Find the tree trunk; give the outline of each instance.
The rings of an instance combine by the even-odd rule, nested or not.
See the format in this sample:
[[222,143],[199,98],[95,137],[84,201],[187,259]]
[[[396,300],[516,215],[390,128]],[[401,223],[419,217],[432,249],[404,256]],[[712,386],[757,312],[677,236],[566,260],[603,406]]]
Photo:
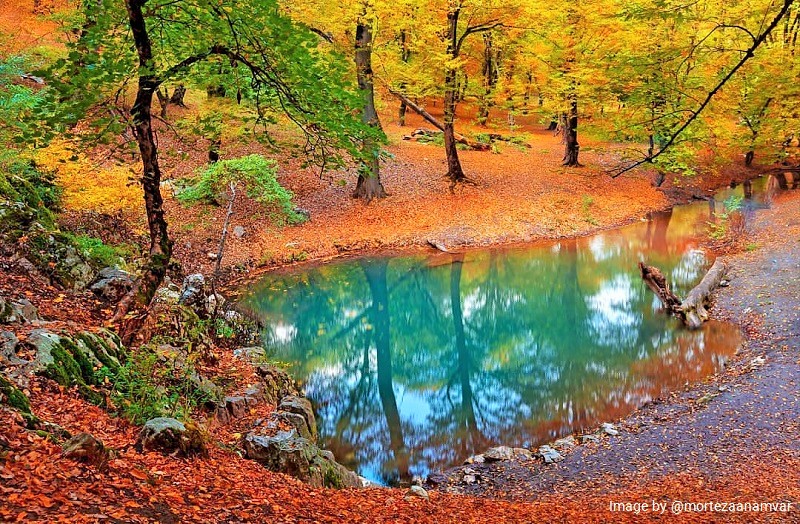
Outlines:
[[483,68],[482,67],[484,95],[481,98],[477,118],[478,123],[483,126],[487,124],[489,116],[489,112],[492,105],[490,98],[492,92],[497,82],[497,67],[495,59],[495,51],[493,45],[492,32],[487,32],[483,34],[484,45]]
[[[401,54],[401,61],[404,63],[408,63],[411,53],[408,47],[408,36],[406,31],[402,30],[400,34]],[[405,121],[407,109],[407,105],[405,101],[401,99],[398,111],[398,123],[401,127],[406,125],[406,121]],[[400,90],[405,90],[406,84],[401,82],[399,86]]]
[[[451,183],[451,189],[458,183],[466,181],[467,178],[464,173],[459,159],[455,137],[454,123],[456,108],[457,84],[457,70],[447,64],[445,74],[444,119],[444,138],[448,169],[447,175]],[[448,37],[447,54],[451,61],[455,61],[458,57],[457,37],[458,19],[460,12],[459,7],[448,11]]]
[[748,151],[747,152],[745,156],[745,164],[748,168],[749,167],[751,166],[754,159],[754,152],[752,149]]
[[582,166],[578,160],[579,151],[578,134],[578,122],[577,95],[574,94],[570,96],[570,106],[566,121],[566,125],[564,129],[565,147],[565,153],[563,161],[563,166],[578,167]]
[[723,260],[718,258],[697,286],[691,290],[683,301],[671,291],[664,275],[655,267],[639,262],[639,266],[642,277],[647,285],[659,298],[667,311],[681,318],[686,326],[693,330],[700,327],[704,321],[708,320],[708,313],[706,307],[710,302],[712,293],[720,286],[728,270],[728,266]]
[[[371,65],[372,39],[372,29],[367,14],[367,4],[364,2],[361,15],[357,20],[355,51],[355,61],[359,91],[363,98],[362,122],[375,129],[381,129],[379,118],[375,107],[373,73]],[[386,192],[380,180],[380,147],[372,138],[368,137],[363,140],[361,147],[362,152],[366,159],[362,160],[356,188],[353,194],[353,198],[361,198],[368,203],[374,198],[383,198],[387,196]]]
[[156,94],[159,101],[160,107],[160,117],[165,120],[167,117],[169,100],[168,93],[163,90],[159,87],[156,91]]
[[[177,105],[181,107],[186,107],[184,99],[186,93],[186,89],[183,84],[179,84],[175,89],[171,97],[169,102],[172,104]],[[224,91],[223,94],[224,97]]]
[[130,26],[139,60],[139,74],[137,91],[135,101],[131,111],[133,130],[139,148],[143,170],[142,181],[150,239],[149,260],[142,276],[131,291],[119,304],[114,318],[119,321],[131,307],[143,308],[147,305],[164,278],[172,253],[172,243],[168,235],[163,206],[163,199],[160,191],[161,175],[158,160],[158,153],[152,126],[152,108],[153,96],[159,85],[153,72],[153,60],[152,49],[143,14],[141,0],[125,0]]

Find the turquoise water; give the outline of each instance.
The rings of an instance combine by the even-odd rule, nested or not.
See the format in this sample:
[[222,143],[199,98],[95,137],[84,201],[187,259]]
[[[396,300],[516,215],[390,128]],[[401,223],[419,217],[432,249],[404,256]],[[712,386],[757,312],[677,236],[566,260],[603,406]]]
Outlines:
[[[652,215],[637,224],[588,237],[524,247],[470,250],[460,254],[429,252],[398,256],[359,258],[271,273],[250,288],[243,303],[264,322],[263,339],[271,357],[288,365],[288,371],[301,382],[317,411],[322,445],[334,452],[338,460],[369,479],[387,485],[407,483],[412,477],[460,463],[467,457],[497,444],[530,447],[621,417],[647,401],[719,370],[740,343],[739,331],[731,325],[712,322],[692,333],[661,312],[658,300],[641,281],[636,263],[641,259],[662,269],[680,296],[697,283],[708,264],[695,240],[709,228],[710,204],[703,202]],[[764,205],[762,197],[744,201],[747,212]],[[721,192],[718,201],[740,192],[742,187]]]

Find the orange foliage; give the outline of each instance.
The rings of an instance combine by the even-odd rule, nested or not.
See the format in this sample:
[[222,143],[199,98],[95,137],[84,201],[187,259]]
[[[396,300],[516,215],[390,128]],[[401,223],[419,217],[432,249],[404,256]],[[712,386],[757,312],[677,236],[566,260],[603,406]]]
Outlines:
[[64,189],[63,199],[65,208],[78,211],[87,210],[109,214],[121,213],[126,214],[135,212],[141,205],[143,198],[141,189],[133,178],[134,172],[127,166],[116,166],[108,168],[95,166],[84,154],[74,152],[67,141],[56,141],[47,147],[36,151],[35,161],[41,169],[54,173],[58,184]]

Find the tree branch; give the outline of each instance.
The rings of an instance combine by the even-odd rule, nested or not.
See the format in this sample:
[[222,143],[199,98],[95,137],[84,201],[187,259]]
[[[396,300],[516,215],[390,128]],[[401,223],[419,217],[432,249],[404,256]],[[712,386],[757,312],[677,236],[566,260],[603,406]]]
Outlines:
[[611,175],[613,179],[628,171],[646,163],[651,163],[658,157],[665,152],[699,115],[704,110],[714,97],[722,88],[744,64],[753,57],[755,51],[767,38],[772,31],[786,14],[795,0],[784,0],[783,6],[766,29],[756,37],[752,45],[745,51],[744,55],[728,73],[708,94],[696,110],[692,111],[691,115],[669,138],[663,147],[660,148],[658,152],[632,164]]

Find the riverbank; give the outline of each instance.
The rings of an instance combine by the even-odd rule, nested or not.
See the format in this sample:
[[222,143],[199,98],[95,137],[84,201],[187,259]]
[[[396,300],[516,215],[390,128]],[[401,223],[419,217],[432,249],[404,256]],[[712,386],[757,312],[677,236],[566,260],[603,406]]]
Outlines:
[[[762,513],[694,515],[698,520],[762,520],[797,521],[800,508],[800,398],[800,258],[797,254],[800,238],[800,194],[790,191],[776,197],[772,208],[756,213],[748,239],[749,250],[727,256],[732,267],[730,286],[719,290],[712,316],[740,324],[748,339],[723,372],[654,401],[616,423],[619,436],[604,435],[596,442],[591,441],[564,452],[564,460],[550,465],[538,461],[477,464],[456,468],[437,478],[437,490],[502,499],[556,503],[563,499],[644,502],[646,493],[654,495],[660,500],[727,501],[793,501],[795,510],[791,515]],[[480,478],[480,482],[464,483],[465,467]]]
[[[464,169],[476,184],[459,186],[453,194],[445,177],[446,161],[442,146],[402,140],[416,127],[426,126],[418,115],[408,115],[407,127],[385,124],[391,158],[382,164],[382,181],[390,197],[366,204],[350,197],[356,184],[353,176],[334,172],[321,177],[317,169],[302,167],[299,159],[279,158],[278,179],[295,194],[294,203],[310,215],[310,220],[297,226],[275,227],[255,202],[241,195],[234,204],[230,228],[240,233],[228,237],[222,266],[233,272],[232,279],[294,263],[398,249],[407,250],[426,247],[429,240],[457,248],[534,242],[540,240],[581,236],[637,221],[654,211],[663,210],[696,197],[709,197],[712,189],[758,175],[758,170],[728,164],[724,172],[707,166],[702,177],[669,176],[662,188],[653,187],[654,173],[642,169],[612,179],[607,171],[620,162],[618,146],[583,137],[580,169],[561,167],[563,147],[558,136],[543,129],[534,117],[520,117],[514,134],[523,138],[528,147],[499,143],[500,154],[484,151],[460,151]],[[223,206],[184,206],[168,196],[165,210],[175,242],[174,255],[186,272],[209,272],[215,261],[208,253],[216,253],[226,211]],[[178,169],[165,171],[165,177],[179,179],[191,175],[194,166],[203,166],[202,147],[198,145],[187,159],[181,161]],[[486,133],[488,129],[472,126],[464,116],[460,129],[466,133]],[[249,147],[225,152],[228,158],[258,152]],[[180,148],[165,135],[165,148]]]

